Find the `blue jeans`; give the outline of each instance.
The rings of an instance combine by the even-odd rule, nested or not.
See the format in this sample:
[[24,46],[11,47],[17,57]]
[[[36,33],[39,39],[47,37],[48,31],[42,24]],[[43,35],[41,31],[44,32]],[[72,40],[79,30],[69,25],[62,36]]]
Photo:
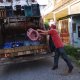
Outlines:
[[60,47],[62,48],[57,48],[55,51],[54,62],[54,66],[58,66],[59,57],[61,56],[62,58],[67,64],[69,68],[72,66],[71,62],[66,53],[64,49],[64,47]]

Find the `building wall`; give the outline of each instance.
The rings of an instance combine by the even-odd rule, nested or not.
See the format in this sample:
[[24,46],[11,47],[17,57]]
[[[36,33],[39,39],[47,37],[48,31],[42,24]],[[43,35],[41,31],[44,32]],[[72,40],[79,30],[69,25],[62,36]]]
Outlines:
[[56,8],[53,9],[56,9],[66,4],[67,3],[68,3],[73,0],[54,0],[54,5],[55,3],[54,7]]
[[69,5],[70,7],[70,14],[76,14],[80,13],[80,0],[77,0],[75,1]]

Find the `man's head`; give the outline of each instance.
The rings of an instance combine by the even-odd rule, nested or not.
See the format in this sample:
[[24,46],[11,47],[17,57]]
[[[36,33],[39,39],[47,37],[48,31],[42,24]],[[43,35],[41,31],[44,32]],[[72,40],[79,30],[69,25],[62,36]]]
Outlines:
[[56,29],[56,25],[52,24],[50,27],[50,29]]
[[54,20],[50,20],[49,25],[50,27],[53,23],[53,25],[56,25],[56,22]]

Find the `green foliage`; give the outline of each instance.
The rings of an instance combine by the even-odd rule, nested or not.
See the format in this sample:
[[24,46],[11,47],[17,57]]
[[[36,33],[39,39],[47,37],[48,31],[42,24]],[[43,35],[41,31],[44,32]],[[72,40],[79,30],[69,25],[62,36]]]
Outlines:
[[64,47],[66,52],[67,52],[67,54],[71,56],[76,57],[78,48],[73,47],[69,45]]
[[47,20],[44,24],[46,29],[49,29],[49,24]]
[[67,52],[67,54],[71,56],[71,58],[72,56],[74,61],[79,67],[80,65],[80,48],[76,48],[69,45],[68,45],[64,47],[66,52]]

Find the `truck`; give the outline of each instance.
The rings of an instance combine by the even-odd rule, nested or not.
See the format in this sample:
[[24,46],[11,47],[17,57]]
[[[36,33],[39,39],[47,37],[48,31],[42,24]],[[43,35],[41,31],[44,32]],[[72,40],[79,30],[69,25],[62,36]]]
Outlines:
[[15,63],[24,62],[36,60],[52,56],[54,54],[50,53],[50,52],[48,44],[48,41],[47,36],[41,35],[40,37],[40,41],[39,39],[34,41],[33,41],[27,36],[27,32],[30,28],[36,31],[38,29],[46,30],[45,29],[45,28],[42,17],[41,16],[40,11],[39,4],[33,4],[29,5],[20,6],[22,5],[16,5],[16,9],[14,11],[12,6],[1,6],[0,9],[0,64],[8,64]]

